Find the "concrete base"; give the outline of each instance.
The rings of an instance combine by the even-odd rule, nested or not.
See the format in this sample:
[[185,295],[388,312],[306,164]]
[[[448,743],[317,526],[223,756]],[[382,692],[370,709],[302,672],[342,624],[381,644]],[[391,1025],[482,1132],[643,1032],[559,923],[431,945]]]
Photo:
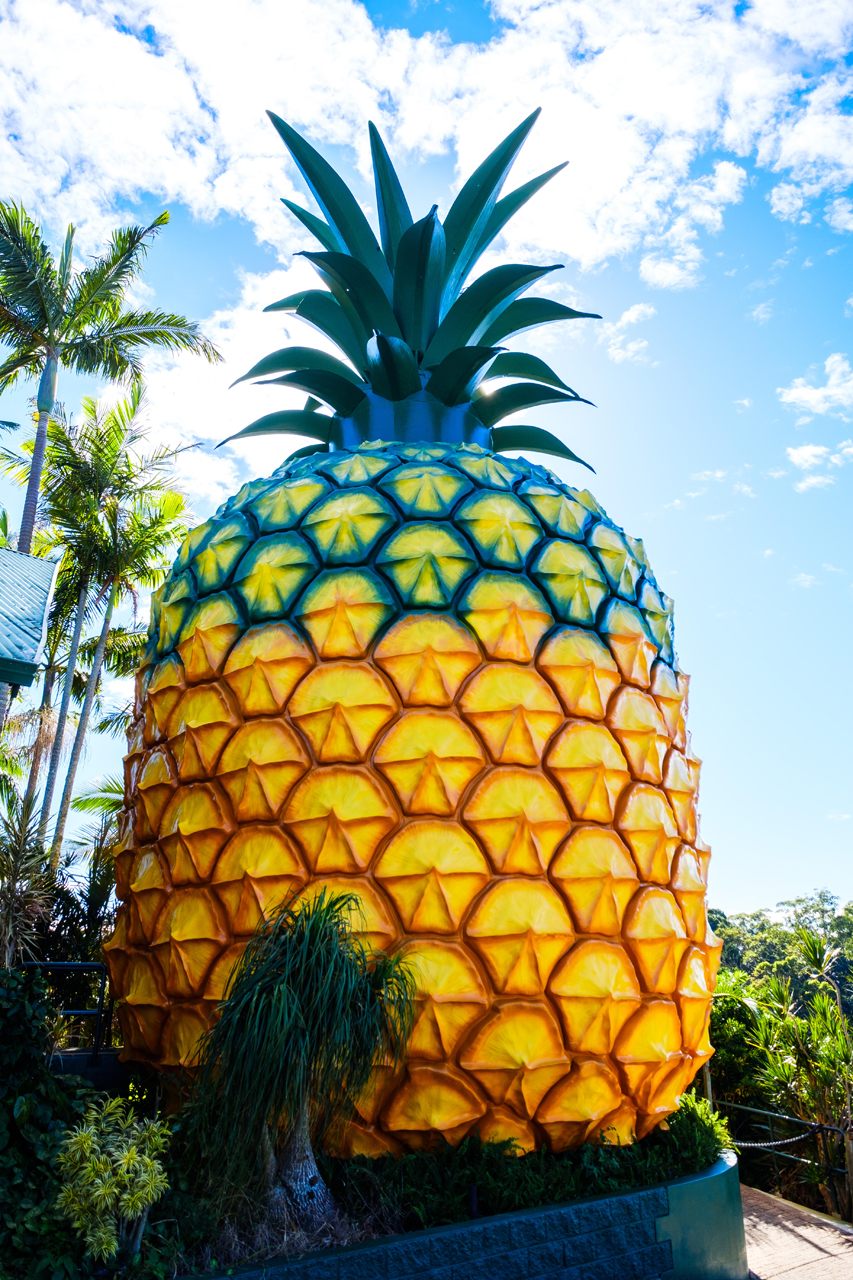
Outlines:
[[230,1271],[227,1275],[245,1280],[474,1280],[482,1275],[490,1280],[748,1280],[742,1211],[736,1157],[729,1152],[703,1173],[647,1190],[509,1214],[369,1242],[347,1248]]

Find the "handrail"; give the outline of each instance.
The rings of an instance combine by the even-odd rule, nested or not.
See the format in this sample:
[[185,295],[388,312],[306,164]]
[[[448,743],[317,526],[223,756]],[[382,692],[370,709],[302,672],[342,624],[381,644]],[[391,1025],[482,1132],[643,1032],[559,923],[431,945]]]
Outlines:
[[[95,972],[99,973],[97,1006],[92,1009],[58,1009],[60,1017],[94,1018],[95,1022],[93,1036],[92,1061],[97,1062],[101,1049],[105,1047],[112,1019],[112,999],[106,999],[108,975],[106,965],[99,961],[28,961],[21,963],[19,967],[23,969],[68,972]],[[108,1015],[105,1019],[105,1003],[108,1010]]]

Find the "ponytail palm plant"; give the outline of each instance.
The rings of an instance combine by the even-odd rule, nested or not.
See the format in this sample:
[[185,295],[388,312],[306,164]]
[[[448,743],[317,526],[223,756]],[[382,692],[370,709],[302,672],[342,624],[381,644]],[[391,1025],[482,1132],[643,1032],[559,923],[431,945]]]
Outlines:
[[413,1024],[415,985],[402,954],[370,953],[352,933],[358,927],[359,899],[352,893],[327,894],[323,889],[312,899],[285,903],[256,929],[230,978],[218,1017],[204,1038],[189,1129],[200,1149],[215,1159],[209,1178],[228,1196],[263,1184],[274,1200],[283,1197],[302,1225],[312,1228],[326,1223],[335,1205],[315,1163],[314,1146],[337,1120],[347,1117],[377,1063],[396,1065],[402,1060]]
[[165,211],[146,227],[133,225],[115,230],[105,253],[80,270],[74,270],[74,225],[68,227],[59,259],[55,259],[39,227],[21,205],[0,201],[0,347],[7,347],[5,358],[0,353],[0,394],[14,386],[19,377],[37,379],[37,426],[17,549],[29,553],[35,521],[50,418],[55,408],[59,368],[112,381],[142,376],[141,354],[148,348],[196,352],[212,362],[221,358],[215,347],[202,335],[197,325],[180,315],[156,309],[137,308],[126,304],[126,294],[140,275],[151,240],[169,220]]

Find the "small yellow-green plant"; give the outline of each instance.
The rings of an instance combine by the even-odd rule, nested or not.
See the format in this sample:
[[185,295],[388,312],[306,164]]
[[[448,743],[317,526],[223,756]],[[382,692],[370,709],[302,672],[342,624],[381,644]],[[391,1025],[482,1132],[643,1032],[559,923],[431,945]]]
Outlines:
[[150,1208],[169,1187],[160,1158],[168,1143],[169,1127],[161,1121],[138,1119],[127,1099],[115,1098],[94,1104],[87,1109],[82,1124],[69,1132],[58,1158],[64,1184],[58,1198],[59,1207],[83,1238],[88,1253],[96,1259],[105,1261],[120,1256],[132,1260],[139,1252]]

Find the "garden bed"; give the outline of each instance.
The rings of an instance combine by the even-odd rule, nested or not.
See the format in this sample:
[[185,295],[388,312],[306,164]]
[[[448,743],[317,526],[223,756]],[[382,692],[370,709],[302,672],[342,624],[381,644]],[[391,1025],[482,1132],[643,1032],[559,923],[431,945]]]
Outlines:
[[748,1280],[737,1161],[732,1152],[725,1152],[705,1171],[652,1188],[555,1206],[530,1209],[389,1237],[339,1249],[227,1271],[243,1280],[473,1280],[473,1276],[486,1275],[492,1280],[657,1280]]

